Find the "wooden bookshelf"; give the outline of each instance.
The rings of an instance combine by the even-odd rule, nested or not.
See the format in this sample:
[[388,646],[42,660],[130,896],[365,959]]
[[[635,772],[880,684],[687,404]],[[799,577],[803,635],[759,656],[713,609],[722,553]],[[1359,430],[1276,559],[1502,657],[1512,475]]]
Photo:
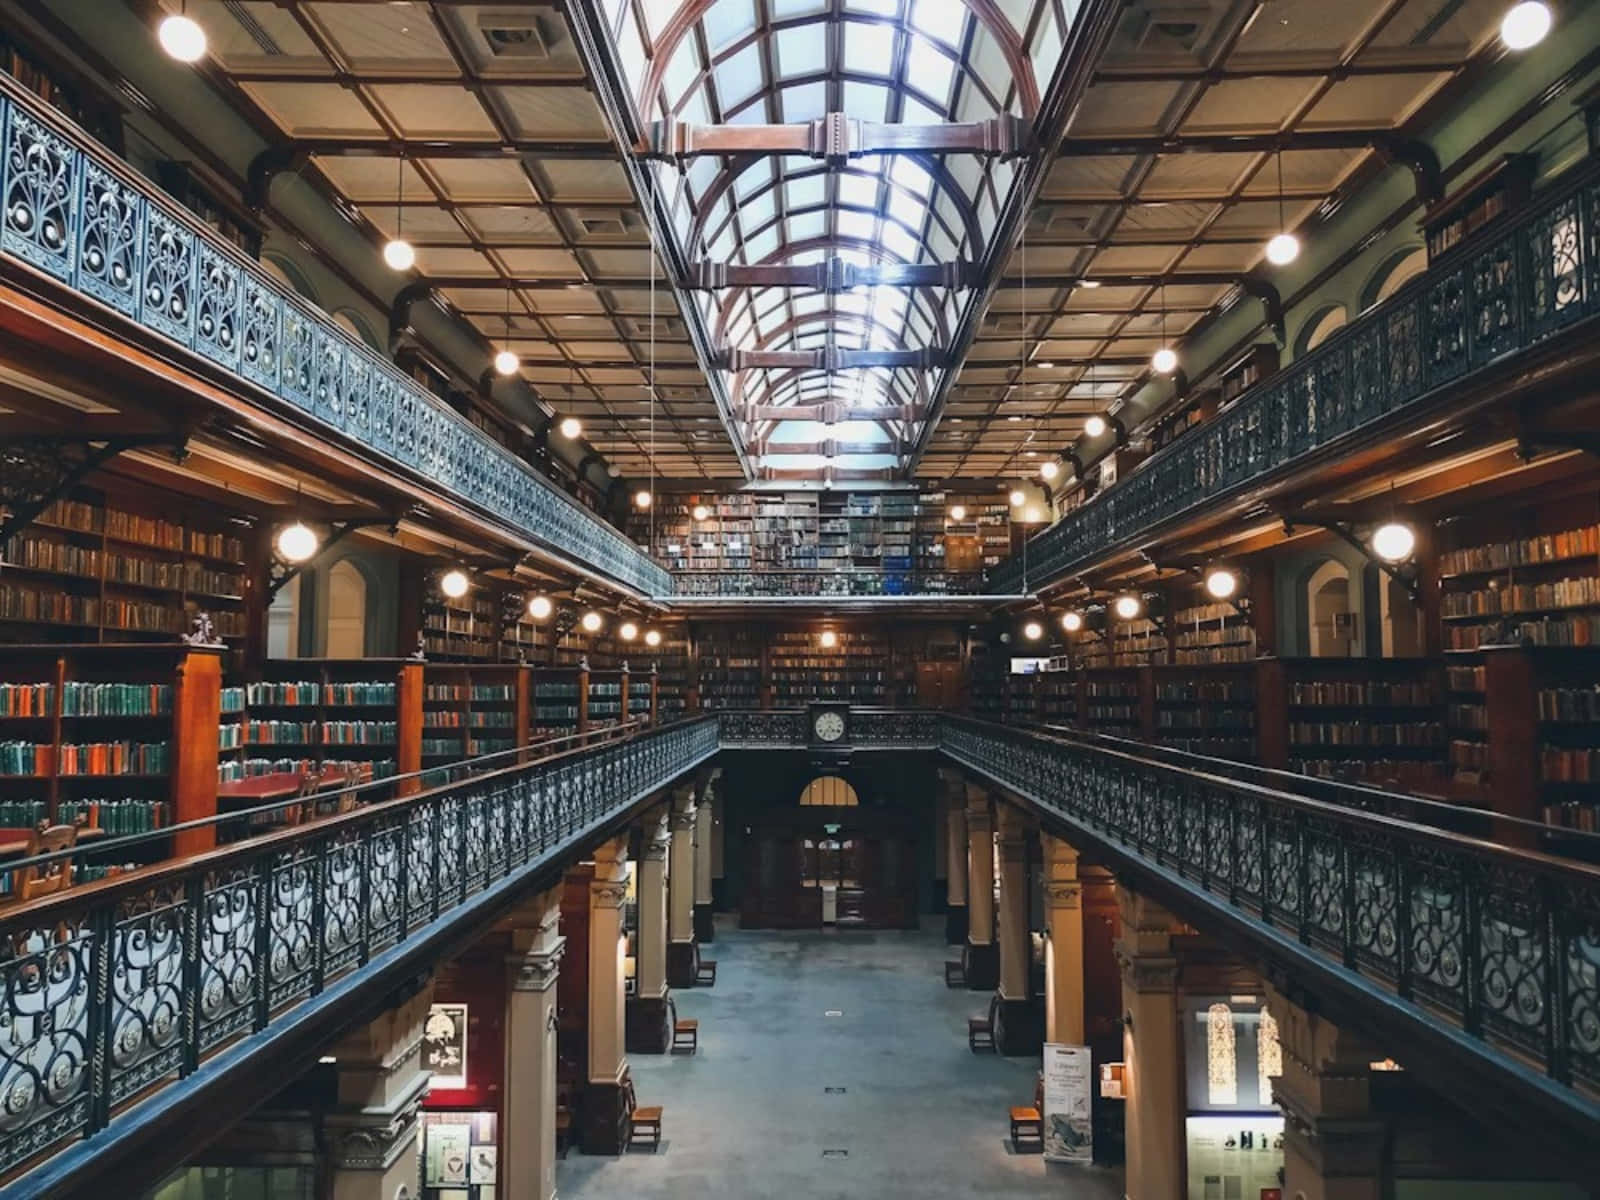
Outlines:
[[1219,665],[1156,666],[1149,668],[1154,715],[1152,739],[1160,744],[1193,753],[1245,762],[1258,761],[1256,675],[1254,662]]
[[542,668],[536,671],[532,683],[532,721],[535,735],[554,736],[585,732],[588,727],[588,710],[590,699],[589,672],[586,666]]
[[423,670],[421,757],[424,765],[437,765],[526,746],[530,740],[531,718],[530,668],[515,665],[445,664],[428,663]]

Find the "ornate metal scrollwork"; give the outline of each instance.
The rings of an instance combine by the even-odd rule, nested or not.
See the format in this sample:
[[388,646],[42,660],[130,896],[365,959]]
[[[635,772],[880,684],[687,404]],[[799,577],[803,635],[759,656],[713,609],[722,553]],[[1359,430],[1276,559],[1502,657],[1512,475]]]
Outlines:
[[27,526],[84,477],[122,452],[142,446],[169,445],[181,452],[188,435],[174,434],[144,434],[88,439],[78,435],[45,435],[18,437],[0,441],[0,509],[5,514],[0,520],[0,556],[13,536]]

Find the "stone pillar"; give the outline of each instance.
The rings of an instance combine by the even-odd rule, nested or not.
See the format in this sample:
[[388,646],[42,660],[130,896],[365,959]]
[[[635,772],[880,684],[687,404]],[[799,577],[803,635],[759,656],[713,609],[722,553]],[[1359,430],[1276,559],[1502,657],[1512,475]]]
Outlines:
[[968,837],[968,928],[963,963],[967,986],[970,990],[993,991],[997,988],[999,968],[997,947],[994,942],[994,858],[993,819],[988,792],[980,786],[968,784],[966,795],[966,822]]
[[421,1039],[432,1001],[432,982],[341,1040],[331,1052],[337,1060],[337,1106],[323,1117],[324,1142],[331,1182],[327,1195],[333,1200],[389,1200],[414,1193],[419,1176],[419,1114],[430,1076],[421,1066]]
[[1082,887],[1078,873],[1078,851],[1065,841],[1044,834],[1045,899],[1049,935],[1046,948],[1046,1012],[1044,1041],[1072,1045],[1086,1045],[1084,938]]
[[693,785],[685,785],[673,789],[670,822],[671,839],[668,874],[668,907],[667,983],[674,988],[694,987],[698,966],[698,951],[693,929],[694,837],[696,818]]
[[1126,1114],[1126,1167],[1125,1190],[1127,1200],[1183,1200],[1187,1189],[1184,1140],[1185,1088],[1177,1000],[1178,963],[1172,947],[1173,917],[1153,902],[1119,884],[1118,899],[1123,930],[1116,952],[1122,972]]
[[1388,1136],[1385,1123],[1373,1115],[1370,1094],[1370,1063],[1384,1056],[1360,1037],[1299,1006],[1269,986],[1267,1009],[1276,1024],[1282,1060],[1282,1073],[1274,1079],[1274,1097],[1285,1116],[1285,1196],[1316,1200],[1378,1200],[1384,1194],[1383,1177]]
[[715,820],[715,801],[717,784],[721,774],[721,768],[713,768],[701,791],[696,807],[694,865],[694,890],[693,929],[696,943],[700,945],[710,944],[715,938],[712,884],[712,831]]
[[590,885],[588,967],[587,1081],[581,1107],[580,1144],[584,1153],[617,1155],[625,1151],[628,1139],[628,1116],[623,1100],[623,1082],[626,1071],[623,912],[626,895],[626,836],[603,843],[595,853],[595,873]]
[[554,1200],[556,1161],[557,976],[566,940],[559,934],[560,887],[535,897],[512,917],[511,952],[507,957],[507,995],[505,1019],[505,1058],[499,1164],[500,1188],[505,1195],[537,1200]]
[[669,1050],[671,1031],[670,997],[667,979],[668,898],[667,893],[667,864],[670,842],[670,807],[664,803],[650,810],[643,818],[641,848],[636,877],[637,923],[635,993],[627,1003],[626,1045],[630,1052],[660,1054]]
[[947,896],[945,936],[948,945],[965,945],[968,929],[968,837],[964,787],[958,775],[941,770],[940,776],[945,798],[947,846]]
[[994,1032],[997,1050],[1004,1055],[1017,1056],[1039,1053],[1039,1024],[1029,998],[1030,943],[1027,856],[1027,821],[1024,814],[1012,804],[998,804],[996,841],[1000,868],[1000,901],[997,939],[999,964],[998,1002]]

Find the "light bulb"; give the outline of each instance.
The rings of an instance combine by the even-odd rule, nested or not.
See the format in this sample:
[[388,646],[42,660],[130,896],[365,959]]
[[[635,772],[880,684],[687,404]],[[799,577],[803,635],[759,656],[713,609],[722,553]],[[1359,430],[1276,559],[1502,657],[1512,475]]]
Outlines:
[[163,19],[158,29],[158,39],[163,49],[175,60],[186,63],[198,61],[206,53],[207,45],[206,34],[199,24],[186,15],[173,14]]
[[704,521],[708,519],[710,515],[710,509],[705,505],[701,504],[694,507],[692,511],[693,518],[697,521]]
[[949,512],[950,519],[958,522],[964,520],[966,516],[966,510],[963,505],[957,504],[952,506]]
[[503,349],[494,356],[494,365],[496,372],[503,376],[509,376],[515,374],[520,366],[520,359],[515,353],[508,349]]
[[416,259],[415,250],[410,243],[400,238],[394,238],[385,243],[382,253],[386,265],[397,271],[409,270],[414,266]]
[[651,493],[647,490],[640,489],[634,496],[634,502],[637,508],[642,510],[647,509],[651,506],[652,500]]
[[1550,30],[1553,18],[1549,7],[1540,0],[1525,0],[1514,5],[1505,15],[1500,26],[1500,36],[1507,48],[1516,51],[1528,49],[1542,41]]
[[447,598],[458,599],[466,595],[470,587],[470,581],[466,572],[459,568],[452,568],[442,575],[439,582],[440,590]]
[[1162,346],[1153,355],[1151,360],[1153,369],[1160,374],[1169,374],[1176,368],[1178,360],[1175,351],[1167,346]]
[[652,629],[647,631],[644,636],[645,643],[651,647],[656,647],[660,645],[662,638],[661,632]]
[[1370,545],[1374,553],[1385,562],[1396,563],[1409,559],[1415,550],[1416,533],[1407,523],[1391,520],[1380,525],[1371,535]]
[[837,634],[831,630],[825,630],[820,634],[819,641],[820,645],[824,648],[829,649],[836,647],[837,643]]
[[529,615],[536,620],[543,620],[549,617],[553,610],[553,604],[549,596],[537,595],[530,599],[528,606]]
[[1233,570],[1221,567],[1209,569],[1205,576],[1204,585],[1209,595],[1216,599],[1225,600],[1235,596],[1239,587],[1239,577]]
[[316,532],[302,522],[297,520],[279,531],[274,543],[278,554],[286,563],[299,564],[309,561],[318,551],[320,540]]
[[1043,635],[1043,627],[1038,621],[1030,621],[1024,627],[1023,632],[1025,637],[1031,641],[1036,641]]
[[581,626],[586,632],[593,633],[598,632],[602,626],[602,616],[597,612],[592,610],[585,613],[581,619]]
[[1051,481],[1055,479],[1059,473],[1059,466],[1054,460],[1047,460],[1040,465],[1039,472],[1042,478],[1047,481]]
[[1070,610],[1062,614],[1061,623],[1064,630],[1069,633],[1075,633],[1082,630],[1084,623],[1084,618],[1081,612]]
[[1009,501],[1012,507],[1020,507],[1025,503],[1026,497],[1024,493],[1020,490],[1012,490],[1009,495]]
[[567,417],[560,422],[559,429],[562,435],[569,439],[576,439],[582,432],[582,425],[577,417]]
[[1088,437],[1101,437],[1107,430],[1108,426],[1104,417],[1097,413],[1088,417],[1085,422],[1084,431]]
[[1141,598],[1131,593],[1127,593],[1117,597],[1114,603],[1115,614],[1122,620],[1132,620],[1138,617],[1142,611],[1143,605]]
[[1289,264],[1297,258],[1300,251],[1299,239],[1293,234],[1288,232],[1282,232],[1270,238],[1265,248],[1266,257],[1272,264],[1281,266]]
[[636,624],[630,621],[626,621],[618,628],[618,635],[622,640],[631,642],[637,638],[639,630]]

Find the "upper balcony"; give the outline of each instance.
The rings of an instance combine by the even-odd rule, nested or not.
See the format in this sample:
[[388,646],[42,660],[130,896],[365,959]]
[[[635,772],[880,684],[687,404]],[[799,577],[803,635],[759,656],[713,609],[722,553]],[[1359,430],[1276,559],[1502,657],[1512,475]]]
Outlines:
[[1241,396],[1217,416],[1176,438],[1126,477],[1030,540],[1025,551],[989,574],[989,593],[1017,594],[1089,568],[1099,561],[1194,519],[1201,511],[1280,481],[1314,462],[1389,435],[1448,405],[1487,371],[1541,350],[1552,338],[1600,312],[1600,180],[1592,169],[1536,198],[1515,217],[1499,220],[1437,258],[1427,271],[1312,351]]
[[6,78],[0,78],[3,153],[0,157],[0,255],[48,283],[49,298],[87,302],[112,331],[129,322],[198,360],[208,374],[219,370],[231,390],[320,434],[345,440],[386,468],[402,467],[507,526],[518,537],[650,596],[673,592],[672,576],[614,527],[592,513],[313,306],[286,291],[268,272],[108,152],[76,125]]

